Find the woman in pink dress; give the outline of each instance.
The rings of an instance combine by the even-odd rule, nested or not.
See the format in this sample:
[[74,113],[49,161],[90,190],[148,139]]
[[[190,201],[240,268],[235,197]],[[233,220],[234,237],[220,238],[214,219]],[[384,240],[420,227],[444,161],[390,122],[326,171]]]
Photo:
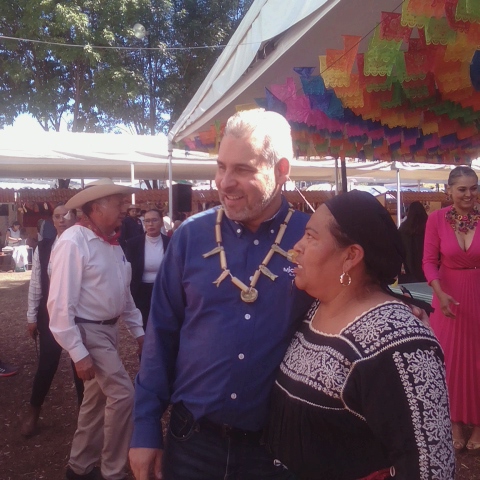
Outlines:
[[[477,203],[477,175],[470,167],[460,166],[451,171],[448,181],[448,192],[453,201],[453,205],[433,212],[429,216],[426,229],[423,262],[424,273],[434,292],[433,306],[435,311],[430,318],[431,325],[444,350],[450,403],[454,447],[458,452],[466,447],[469,453],[480,453],[480,234],[476,233],[480,215]],[[473,430],[468,442],[464,439],[463,428],[466,424],[473,425]]]

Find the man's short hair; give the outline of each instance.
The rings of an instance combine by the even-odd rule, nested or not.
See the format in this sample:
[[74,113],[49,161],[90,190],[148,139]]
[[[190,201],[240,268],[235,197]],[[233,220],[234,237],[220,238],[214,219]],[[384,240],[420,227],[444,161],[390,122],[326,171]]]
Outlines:
[[119,196],[124,197],[124,195],[122,194],[114,194],[108,196],[102,197],[98,199],[93,200],[84,204],[81,208],[84,215],[89,216],[93,211],[93,205],[96,204],[102,204],[109,201],[110,198],[115,196]]
[[285,158],[290,162],[293,158],[293,146],[291,134],[291,128],[287,120],[281,115],[275,112],[266,111],[263,109],[252,109],[238,112],[228,119],[224,132],[224,136],[230,135],[240,139],[251,137],[253,145],[257,147],[262,158],[273,167],[280,159]]

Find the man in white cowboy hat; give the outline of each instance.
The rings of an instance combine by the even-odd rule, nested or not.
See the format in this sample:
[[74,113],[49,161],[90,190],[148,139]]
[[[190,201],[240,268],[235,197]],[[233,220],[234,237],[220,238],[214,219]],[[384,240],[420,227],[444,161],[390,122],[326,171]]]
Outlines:
[[144,228],[142,222],[139,217],[141,212],[139,205],[130,204],[127,208],[127,214],[122,222],[120,235],[119,242],[125,252],[126,246],[126,242],[130,239],[137,236],[144,234]]
[[[77,429],[74,436],[66,475],[67,479],[104,480],[121,480],[126,478],[125,467],[132,426],[133,386],[117,352],[118,320],[121,315],[130,332],[137,340],[141,350],[144,336],[141,314],[135,306],[129,290],[131,269],[118,242],[117,230],[121,223],[124,195],[135,190],[130,187],[114,184],[110,179],[103,179],[91,183],[67,202],[66,209],[81,208],[84,214],[80,222],[64,233],[53,250],[51,258],[52,269],[48,307],[50,318],[50,328],[57,342],[70,354],[79,377],[85,381],[84,399],[80,408]],[[97,468],[98,463],[101,467],[101,475]]]

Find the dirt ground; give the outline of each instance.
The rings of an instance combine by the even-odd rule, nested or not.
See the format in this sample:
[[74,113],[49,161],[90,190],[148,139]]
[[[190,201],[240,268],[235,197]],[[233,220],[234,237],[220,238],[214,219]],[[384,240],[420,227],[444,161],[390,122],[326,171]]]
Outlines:
[[[59,368],[43,408],[39,424],[39,433],[27,440],[20,435],[21,419],[25,413],[29,400],[33,378],[36,368],[36,345],[26,332],[27,295],[30,272],[20,273],[10,273],[0,272],[0,359],[20,367],[18,376],[0,379],[0,480],[63,480],[72,437],[75,429],[77,410],[70,363],[67,354],[63,354]],[[480,456],[475,457],[464,453],[457,456],[457,472],[455,480],[480,480]],[[121,337],[121,354],[127,369],[133,378],[138,366],[135,342],[122,326]]]

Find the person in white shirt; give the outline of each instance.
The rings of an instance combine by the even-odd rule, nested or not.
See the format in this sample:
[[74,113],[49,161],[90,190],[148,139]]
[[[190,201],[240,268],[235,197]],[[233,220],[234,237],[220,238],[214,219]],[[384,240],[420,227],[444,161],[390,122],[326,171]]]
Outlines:
[[160,232],[163,224],[163,216],[161,211],[157,209],[151,209],[145,213],[145,223],[146,233],[132,238],[127,241],[125,250],[127,259],[132,264],[132,278],[130,287],[132,295],[136,305],[142,313],[143,325],[145,330],[149,314],[153,287],[153,285],[170,238]]
[[132,427],[133,385],[123,365],[117,350],[118,336],[118,320],[121,316],[130,332],[137,340],[140,352],[143,344],[144,334],[140,312],[135,306],[129,289],[131,269],[118,242],[118,228],[121,223],[124,194],[134,192],[133,188],[114,184],[110,179],[102,179],[91,183],[67,202],[66,208],[81,208],[83,213],[81,220],[62,235],[52,253],[52,273],[47,307],[50,315],[50,328],[57,342],[70,354],[79,377],[84,380],[85,389],[83,402],[80,408],[77,427],[73,440],[66,475],[67,480],[86,479],[122,480],[126,478],[125,468]]
[[21,244],[21,226],[20,222],[16,221],[15,221],[10,228],[7,229],[6,236],[6,240],[5,245],[13,247],[17,246]]
[[[53,212],[53,223],[58,236],[54,239],[46,238],[40,241],[33,256],[32,265],[32,272],[29,286],[27,318],[29,334],[35,341],[38,335],[40,344],[37,370],[34,378],[28,413],[22,424],[21,431],[22,435],[28,437],[35,433],[41,409],[58,367],[61,355],[62,349],[55,340],[49,328],[49,318],[47,308],[47,302],[51,269],[50,258],[51,252],[60,237],[66,229],[74,225],[76,221],[76,214],[75,210],[68,211],[64,204],[58,204]],[[83,382],[75,375],[75,384],[77,392],[77,398],[80,404],[83,398]]]

